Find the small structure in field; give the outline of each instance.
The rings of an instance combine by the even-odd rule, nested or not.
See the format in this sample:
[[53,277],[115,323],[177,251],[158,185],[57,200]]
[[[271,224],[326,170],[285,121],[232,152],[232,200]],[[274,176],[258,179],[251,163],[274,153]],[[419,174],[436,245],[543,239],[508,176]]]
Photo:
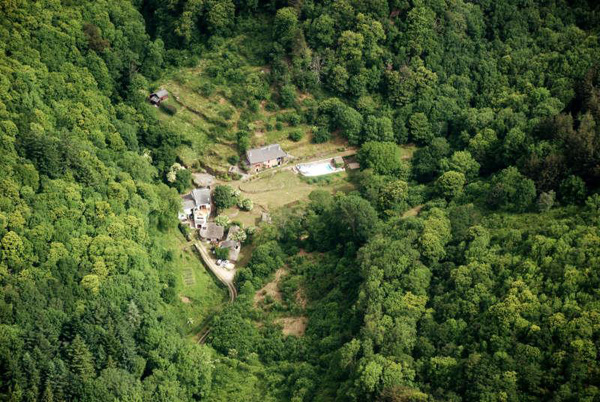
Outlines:
[[167,99],[169,95],[167,90],[161,89],[156,92],[150,94],[149,99],[150,102],[155,105],[158,105],[163,101]]
[[203,187],[208,188],[214,185],[215,181],[215,177],[212,175],[208,173],[192,173],[193,181],[198,187]]
[[182,196],[182,209],[179,213],[179,218],[182,222],[192,218],[193,222],[193,226],[197,228],[200,227],[206,223],[211,213],[211,200],[210,189],[206,188],[201,189],[195,189],[190,193]]
[[260,221],[268,224],[272,223],[272,220],[270,214],[266,212],[262,212],[261,215],[261,219]]
[[250,171],[257,172],[263,169],[282,165],[285,161],[288,155],[281,147],[279,144],[272,144],[259,148],[251,149],[246,152],[246,162]]
[[200,227],[199,233],[202,238],[211,242],[217,242],[223,239],[224,233],[224,227],[218,225],[212,222],[208,222]]
[[340,168],[344,166],[344,160],[342,156],[338,156],[333,159],[333,164],[336,168]]
[[360,168],[360,164],[356,162],[350,162],[352,163],[348,163],[348,168],[351,170],[359,169]]

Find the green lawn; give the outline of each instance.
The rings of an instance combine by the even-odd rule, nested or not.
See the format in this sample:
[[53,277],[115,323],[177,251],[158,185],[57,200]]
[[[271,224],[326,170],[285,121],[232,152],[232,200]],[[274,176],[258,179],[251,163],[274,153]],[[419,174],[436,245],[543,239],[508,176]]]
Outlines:
[[[160,237],[161,246],[173,252],[173,260],[171,265],[177,278],[177,288],[178,300],[172,304],[168,306],[168,312],[171,316],[170,318],[178,321],[186,334],[192,336],[196,334],[202,323],[211,313],[220,309],[228,301],[227,292],[207,271],[198,258],[194,254],[189,244],[177,229],[173,229]],[[189,319],[193,320],[193,324],[188,324]]]
[[348,174],[344,172],[333,174],[323,178],[317,183],[310,183],[306,180],[301,179],[298,175],[288,170],[279,170],[281,171],[264,172],[260,178],[247,182],[231,184],[241,190],[241,197],[250,198],[254,203],[253,211],[241,211],[235,207],[225,210],[224,214],[229,216],[232,220],[241,222],[246,226],[254,226],[258,224],[263,211],[273,211],[279,208],[294,204],[298,202],[307,200],[310,193],[317,189],[323,189],[334,193],[340,191],[347,192],[353,190],[354,186],[349,180]]

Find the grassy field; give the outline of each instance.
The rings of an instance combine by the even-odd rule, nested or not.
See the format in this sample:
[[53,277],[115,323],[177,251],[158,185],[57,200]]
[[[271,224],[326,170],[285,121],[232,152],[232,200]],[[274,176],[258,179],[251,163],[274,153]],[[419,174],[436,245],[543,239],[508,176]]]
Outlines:
[[262,212],[271,211],[306,200],[311,192],[317,189],[323,189],[334,193],[340,191],[347,192],[354,189],[347,173],[343,172],[323,177],[319,182],[311,184],[289,170],[267,172],[258,179],[247,182],[235,182],[231,184],[240,189],[243,197],[252,199],[255,207],[251,212],[240,211],[236,208],[231,208],[223,212],[233,220],[238,221],[247,226],[255,226],[259,222]]
[[177,278],[177,288],[178,300],[169,306],[170,319],[175,319],[189,336],[195,335],[198,331],[203,320],[213,312],[218,310],[228,301],[226,289],[221,287],[207,271],[198,258],[194,255],[189,243],[185,240],[178,230],[171,230],[160,238],[161,246],[173,252],[172,268]]
[[[178,150],[178,155],[185,165],[194,167],[207,166],[213,171],[226,172],[229,167],[228,158],[239,153],[236,144],[236,136],[240,111],[216,91],[206,98],[185,83],[196,79],[203,81],[201,72],[197,69],[181,70],[180,75],[189,75],[183,82],[171,78],[160,86],[170,91],[172,98],[179,97],[179,102],[170,98],[167,103],[175,106],[178,110],[177,115],[171,116],[159,110],[159,116],[163,123],[173,130],[181,134],[184,144]],[[276,112],[267,112],[262,104],[258,111],[252,114],[253,121],[250,125],[250,147],[258,147],[278,142],[289,153],[299,160],[305,160],[347,148],[347,140],[335,135],[328,143],[316,145],[312,143],[312,127],[306,124],[292,126],[287,123],[277,123],[277,116],[290,113],[290,110],[280,110]],[[303,135],[301,140],[296,142],[289,139],[290,133],[299,130]],[[200,110],[201,116],[194,112]]]
[[[180,134],[183,142],[177,151],[178,157],[186,166],[198,169],[203,167],[222,176],[226,174],[229,167],[228,158],[239,154],[237,143],[237,133],[241,130],[249,131],[250,147],[258,147],[278,142],[288,152],[300,161],[317,157],[347,147],[347,142],[341,137],[334,135],[331,141],[317,145],[312,143],[312,126],[299,122],[299,116],[314,100],[311,95],[298,92],[296,101],[298,111],[292,108],[281,109],[271,100],[273,88],[268,88],[267,99],[260,101],[255,110],[237,100],[235,89],[241,87],[244,92],[244,81],[251,81],[264,76],[264,67],[252,65],[250,61],[236,69],[237,77],[233,83],[229,83],[227,78],[210,76],[213,61],[203,60],[195,67],[176,70],[169,73],[153,86],[166,89],[170,95],[165,104],[174,106],[177,110],[176,115],[170,115],[157,108],[157,114],[162,123],[173,131]],[[299,130],[303,136],[297,143],[289,139],[290,133]],[[295,114],[296,121],[291,125],[290,116]]]

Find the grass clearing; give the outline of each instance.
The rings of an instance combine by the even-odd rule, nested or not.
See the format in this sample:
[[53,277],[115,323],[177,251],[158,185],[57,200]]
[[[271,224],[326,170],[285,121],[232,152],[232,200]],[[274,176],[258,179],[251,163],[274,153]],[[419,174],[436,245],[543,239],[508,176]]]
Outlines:
[[278,302],[283,302],[283,298],[279,289],[279,282],[281,279],[288,272],[283,268],[279,268],[275,273],[274,279],[268,283],[256,292],[254,297],[253,302],[255,308],[259,306],[267,297]]
[[308,317],[304,316],[300,316],[298,317],[285,317],[279,318],[274,320],[275,323],[282,326],[282,332],[284,336],[295,336],[299,337],[303,336],[306,330],[308,323]]
[[[237,144],[237,132],[242,129],[250,132],[250,147],[258,147],[274,143],[278,143],[299,162],[315,158],[347,148],[347,141],[337,135],[333,135],[331,140],[322,144],[312,144],[312,126],[301,122],[300,113],[296,115],[293,125],[289,118],[298,112],[294,108],[280,109],[264,106],[273,104],[269,93],[257,109],[252,109],[244,100],[239,100],[239,91],[246,91],[247,80],[252,82],[265,73],[265,66],[249,65],[249,57],[235,70],[235,74],[223,72],[216,76],[212,76],[211,72],[220,59],[214,55],[210,56],[195,67],[180,69],[169,73],[154,86],[166,89],[170,95],[164,104],[174,106],[177,110],[176,115],[171,115],[157,108],[158,117],[164,125],[181,136],[182,144],[177,150],[178,157],[186,166],[198,169],[202,167],[221,176],[225,176],[230,166],[227,158],[240,153]],[[297,99],[300,109],[305,109],[312,99],[312,95],[297,92]],[[295,131],[302,131],[302,138],[296,142],[289,139],[290,133]],[[228,40],[229,45],[250,39],[241,36]]]
[[242,192],[243,196],[252,199],[256,210],[259,206],[266,210],[272,210],[307,199],[309,194],[316,189],[324,189],[333,192],[353,190],[354,186],[348,180],[348,176],[346,171],[336,175],[328,183],[321,185],[316,185],[310,184],[303,180],[296,174],[288,170],[281,170],[266,174],[258,179],[239,184],[239,188]]
[[[256,226],[260,223],[262,213],[276,210],[283,207],[293,205],[308,199],[308,195],[314,190],[321,189],[335,193],[341,191],[346,193],[355,189],[348,172],[342,172],[317,178],[305,179],[289,170],[276,170],[274,171],[265,171],[259,176],[249,181],[243,182],[231,182],[227,184],[239,189],[242,197],[251,199],[255,205],[252,211],[243,211],[235,207],[224,210],[222,214],[229,216],[231,220],[242,223],[245,227]],[[250,253],[245,245],[241,255]],[[245,257],[241,256],[240,262],[245,261]]]
[[401,158],[405,160],[411,159],[412,158],[414,153],[418,148],[416,145],[412,144],[405,144],[407,145],[402,145],[400,146],[401,152]]
[[190,243],[185,240],[179,231],[174,229],[158,237],[159,245],[173,252],[173,258],[171,265],[177,279],[177,300],[168,306],[168,311],[171,319],[175,319],[190,337],[196,334],[202,323],[211,313],[220,309],[228,299],[226,290],[218,285],[199,260],[193,253]]
[[418,205],[410,209],[403,213],[402,218],[412,217],[417,216],[420,212],[424,205],[422,204],[420,205]]

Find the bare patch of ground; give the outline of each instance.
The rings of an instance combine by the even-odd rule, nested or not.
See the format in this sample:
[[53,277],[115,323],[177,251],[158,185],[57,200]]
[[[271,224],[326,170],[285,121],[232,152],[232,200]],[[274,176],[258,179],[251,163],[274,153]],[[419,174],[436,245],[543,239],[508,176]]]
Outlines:
[[305,93],[301,93],[298,97],[298,101],[301,102],[305,100],[306,99],[311,97],[310,94]]
[[264,287],[257,291],[254,297],[254,306],[256,307],[263,302],[266,297],[269,296],[278,302],[282,302],[282,296],[278,286],[279,282],[283,276],[287,274],[286,268],[279,268],[275,273],[275,278],[271,282],[267,283]]
[[423,205],[419,205],[417,206],[412,208],[405,212],[402,216],[404,218],[408,217],[412,217],[417,216],[423,207]]
[[287,336],[291,335],[296,336],[303,336],[307,327],[308,319],[306,316],[300,316],[298,317],[286,317],[280,318],[275,320],[275,323],[283,326],[282,333]]
[[180,299],[184,304],[188,304],[192,302],[191,301],[188,297],[181,295],[180,294]]
[[295,296],[297,304],[303,308],[304,310],[306,307],[307,303],[307,299],[303,289],[301,288],[296,291]]

